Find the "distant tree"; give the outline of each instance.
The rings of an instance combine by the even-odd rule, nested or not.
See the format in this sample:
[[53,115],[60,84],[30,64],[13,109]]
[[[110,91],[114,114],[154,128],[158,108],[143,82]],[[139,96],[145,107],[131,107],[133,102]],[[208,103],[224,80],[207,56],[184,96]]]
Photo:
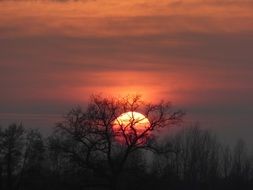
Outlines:
[[234,147],[233,156],[233,162],[231,172],[231,178],[233,181],[233,182],[237,188],[242,187],[246,188],[245,187],[250,179],[251,165],[250,159],[246,148],[245,142],[242,139],[238,140]]
[[165,154],[160,155],[154,160],[156,167],[160,168],[159,175],[170,181],[175,184],[176,181],[183,181],[186,186],[195,188],[199,187],[200,188],[202,184],[204,189],[215,184],[219,177],[220,157],[220,145],[217,141],[215,136],[211,134],[208,130],[204,130],[197,126],[183,128],[175,135],[169,137],[165,145],[171,148],[174,152],[169,152]]
[[41,134],[38,130],[31,130],[27,132],[26,142],[27,142],[26,146],[27,156],[26,154],[27,159],[26,170],[34,170],[41,171],[41,170],[45,157],[44,152],[45,154],[45,147],[43,138]]
[[25,131],[22,125],[23,124],[16,125],[18,124],[11,124],[1,132],[1,161],[3,165],[3,169],[6,174],[7,182],[7,188],[10,190],[14,189],[16,186],[16,180],[17,174],[20,170],[23,150],[24,148],[24,139]]
[[[94,175],[104,177],[109,181],[110,188],[117,189],[118,183],[121,179],[121,174],[124,172],[128,162],[130,161],[130,157],[136,152],[142,150],[146,150],[156,152],[163,151],[157,145],[157,136],[153,133],[163,128],[167,128],[177,124],[181,121],[184,114],[182,111],[171,111],[171,104],[166,102],[161,102],[157,104],[146,103],[141,100],[140,96],[129,97],[120,99],[110,98],[104,98],[100,96],[93,96],[86,110],[83,111],[81,108],[72,109],[65,117],[63,121],[57,124],[57,129],[65,143],[61,143],[59,148],[67,154],[71,160],[77,163],[84,168],[92,172]],[[130,122],[126,126],[116,122],[118,117],[124,112],[142,112],[149,120],[150,124],[141,132],[136,131],[135,125],[136,125],[142,121],[137,119],[133,115]],[[116,133],[113,126],[118,125],[120,129]]]
[[3,135],[2,128],[0,125],[0,189],[4,188],[3,187],[3,166],[4,168],[3,156],[2,152],[3,148]]
[[232,152],[230,146],[225,146],[222,148],[221,157],[221,172],[222,176],[226,179],[224,180],[228,180],[231,173],[232,167],[232,160],[233,160],[232,156]]
[[24,149],[22,158],[21,169],[19,173],[17,184],[17,189],[19,189],[23,181],[29,181],[30,187],[32,183],[31,181],[39,180],[38,179],[40,175],[41,177],[41,173],[43,170],[43,165],[45,158],[45,147],[42,135],[40,133],[38,130],[27,130],[24,139]]
[[47,152],[48,164],[48,168],[51,174],[50,175],[51,186],[55,189],[68,189],[68,185],[69,186],[71,186],[69,188],[80,189],[80,188],[88,179],[86,178],[89,178],[89,174],[85,168],[83,168],[81,163],[77,160],[76,161],[76,156],[73,156],[71,152],[70,154],[69,152],[73,147],[73,140],[65,138],[65,136],[61,136],[63,135],[57,133],[53,133],[48,139],[47,144]]
[[64,153],[61,148],[64,145],[61,145],[62,141],[60,136],[58,135],[59,136],[52,134],[48,139],[47,145],[48,149],[48,157],[50,164],[49,162],[50,170],[57,176],[59,176],[61,172],[64,165],[64,160],[63,153]]

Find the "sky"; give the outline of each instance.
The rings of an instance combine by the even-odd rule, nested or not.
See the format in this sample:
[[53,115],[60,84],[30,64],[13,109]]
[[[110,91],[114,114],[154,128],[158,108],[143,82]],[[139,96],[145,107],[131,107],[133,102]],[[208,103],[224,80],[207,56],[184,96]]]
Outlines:
[[22,122],[26,127],[45,129],[53,128],[55,122],[59,121],[68,110],[78,105],[85,106],[89,100],[91,94],[101,93],[102,95],[119,97],[131,94],[141,94],[145,100],[154,102],[162,99],[171,101],[173,105],[186,111],[187,115],[185,120],[193,123],[198,122],[201,126],[211,128],[226,141],[230,142],[240,138],[253,145],[251,137],[253,133],[253,31],[253,0],[129,0],[125,1],[113,0],[83,0],[77,1],[51,0],[24,1],[0,0],[0,125],[7,125],[12,122]]

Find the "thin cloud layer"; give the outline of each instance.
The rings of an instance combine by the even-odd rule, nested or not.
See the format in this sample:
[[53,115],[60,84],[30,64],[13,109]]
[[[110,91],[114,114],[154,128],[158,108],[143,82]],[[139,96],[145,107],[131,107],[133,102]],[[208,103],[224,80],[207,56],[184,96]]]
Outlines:
[[[219,117],[220,125],[231,125],[225,118],[229,116],[233,117],[237,114],[246,118],[245,125],[252,126],[251,116],[253,103],[252,99],[253,91],[251,84],[253,80],[252,65],[253,57],[252,53],[253,45],[253,2],[248,0],[209,0],[205,1],[199,0],[159,0],[135,0],[127,1],[105,0],[89,1],[0,1],[1,10],[0,15],[0,112],[18,113],[59,114],[66,111],[74,105],[86,103],[91,93],[103,93],[107,95],[125,95],[131,93],[143,94],[147,100],[168,99],[175,104],[184,108],[191,114],[191,119],[210,120],[211,113]],[[0,119],[5,121],[6,114],[1,114]]]

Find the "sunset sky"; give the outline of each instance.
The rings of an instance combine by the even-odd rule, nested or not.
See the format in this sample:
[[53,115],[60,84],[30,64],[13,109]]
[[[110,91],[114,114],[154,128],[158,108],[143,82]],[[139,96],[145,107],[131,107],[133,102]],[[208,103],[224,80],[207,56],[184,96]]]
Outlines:
[[54,126],[54,122],[71,108],[77,105],[86,105],[90,95],[96,93],[101,93],[107,96],[124,96],[130,94],[142,94],[144,99],[148,101],[169,100],[177,107],[187,111],[187,121],[198,122],[204,127],[212,128],[228,141],[242,138],[253,145],[252,135],[253,130],[253,0],[109,0],[51,1],[47,0],[29,1],[0,1],[0,125],[6,125],[14,121],[23,121],[24,125],[28,127],[50,128]]

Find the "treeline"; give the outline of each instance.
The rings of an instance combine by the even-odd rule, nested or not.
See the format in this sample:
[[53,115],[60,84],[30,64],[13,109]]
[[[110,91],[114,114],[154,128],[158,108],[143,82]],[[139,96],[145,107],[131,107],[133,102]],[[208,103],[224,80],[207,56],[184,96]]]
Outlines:
[[[48,137],[43,137],[38,130],[27,130],[21,125],[14,124],[0,130],[0,188],[8,190],[83,190],[87,189],[100,190],[106,189],[110,190],[145,189],[201,190],[252,189],[253,185],[253,169],[251,156],[244,143],[240,141],[232,148],[221,144],[212,133],[197,127],[188,127],[174,135],[169,136],[163,140],[159,134],[163,133],[164,129],[172,127],[178,127],[184,117],[184,112],[179,110],[173,110],[170,103],[162,101],[154,104],[145,102],[138,96],[119,98],[104,98],[100,96],[92,96],[90,101],[85,110],[79,107],[71,110],[56,126],[55,131]],[[142,113],[144,117],[139,117],[138,111]],[[148,122],[143,123],[148,117]]]
[[[222,145],[215,136],[210,132],[197,127],[189,127],[183,129],[179,132],[163,141],[162,145],[165,151],[150,154],[141,149],[130,155],[121,173],[117,176],[119,183],[115,189],[199,189],[252,189],[253,185],[253,176],[252,155],[245,145],[243,141],[239,140],[234,147]],[[0,188],[9,190],[50,189],[55,190],[59,189],[63,190],[72,189],[108,189],[112,188],[109,184],[108,179],[105,174],[109,172],[107,164],[102,162],[96,164],[96,168],[92,166],[89,169],[80,156],[86,154],[85,150],[75,142],[71,136],[59,128],[50,136],[45,138],[41,134],[38,130],[30,130],[26,129],[21,125],[13,124],[0,130]],[[78,147],[79,155],[75,155],[74,149]],[[93,160],[98,159],[94,157]]]
[[173,185],[177,189],[252,189],[253,185],[253,157],[252,150],[248,150],[243,140],[238,140],[234,146],[222,145],[214,134],[207,130],[204,130],[199,127],[190,127],[182,130],[174,136],[169,139],[166,146],[171,146],[173,152],[168,153],[160,156],[156,156],[154,160],[153,171],[160,181],[161,180],[160,184],[167,186]]

